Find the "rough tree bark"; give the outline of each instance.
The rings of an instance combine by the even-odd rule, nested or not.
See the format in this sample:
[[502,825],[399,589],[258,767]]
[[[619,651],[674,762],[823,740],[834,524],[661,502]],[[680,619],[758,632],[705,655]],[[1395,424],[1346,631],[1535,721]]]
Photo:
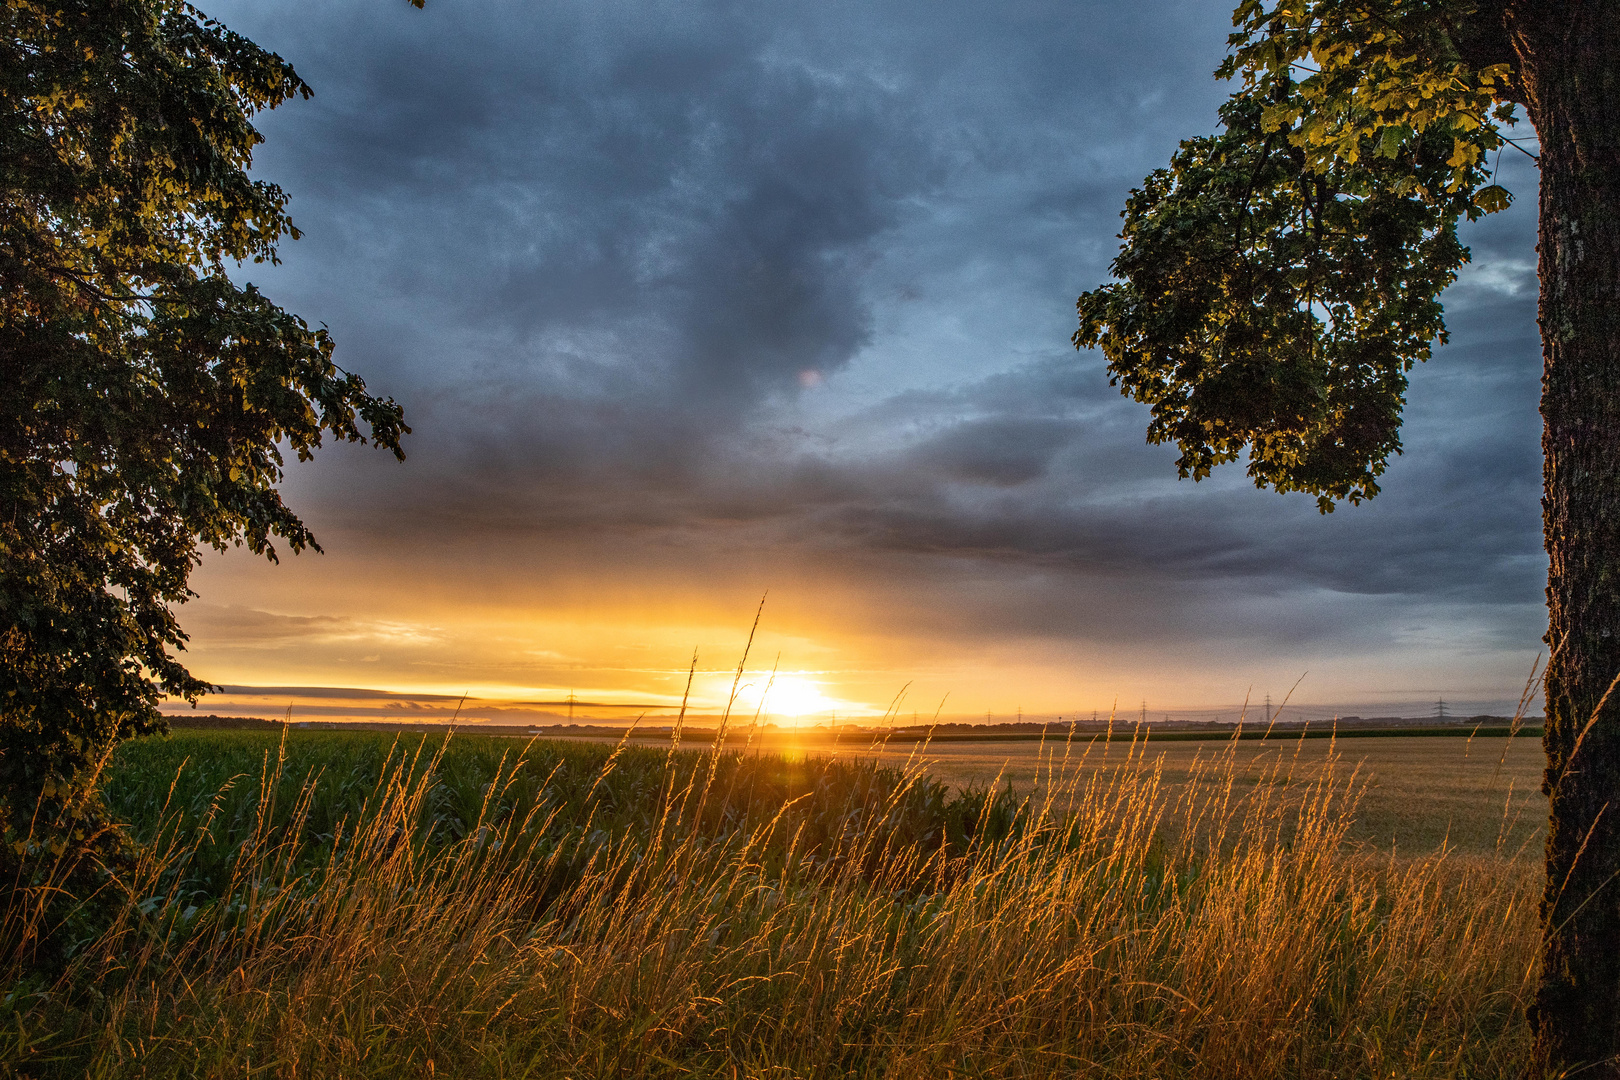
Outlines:
[[1620,831],[1620,686],[1608,693],[1620,673],[1620,4],[1610,0],[1546,0],[1506,5],[1527,111],[1541,138],[1539,223],[1540,324],[1544,350],[1544,530],[1550,565],[1548,589],[1550,655],[1545,686],[1547,768],[1543,787],[1550,798],[1546,891],[1542,905],[1542,976],[1531,1015],[1540,1070],[1579,1070],[1582,1077],[1620,1078]]

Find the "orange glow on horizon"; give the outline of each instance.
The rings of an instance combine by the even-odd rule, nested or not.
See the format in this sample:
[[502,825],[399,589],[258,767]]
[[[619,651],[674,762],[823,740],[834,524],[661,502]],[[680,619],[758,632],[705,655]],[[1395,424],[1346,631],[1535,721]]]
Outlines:
[[815,715],[864,715],[872,710],[863,704],[829,697],[819,681],[800,675],[778,675],[760,688],[760,694],[751,704],[760,711],[761,715],[776,720],[801,721]]
[[[239,555],[209,556],[195,578],[200,598],[177,611],[192,639],[181,660],[202,679],[241,690],[202,698],[196,712],[270,717],[379,719],[448,722],[466,692],[460,721],[496,724],[630,723],[645,709],[647,724],[664,725],[682,704],[696,651],[688,714],[717,718],[731,701],[732,723],[771,722],[787,727],[876,722],[890,712],[898,724],[1098,716],[1195,710],[1235,714],[1243,701],[1283,700],[1306,669],[1311,673],[1292,703],[1369,701],[1367,689],[1424,685],[1434,661],[1424,650],[1370,653],[1330,665],[1310,656],[1251,656],[1245,640],[1207,643],[1194,652],[1168,653],[1103,629],[1085,638],[985,630],[947,617],[958,598],[908,599],[892,581],[841,581],[824,567],[799,568],[770,581],[746,563],[712,579],[692,580],[627,559],[603,573],[549,557],[543,567],[486,565],[473,559],[421,568],[350,542],[321,558],[288,559],[273,567]],[[1501,657],[1488,651],[1468,654],[1467,681],[1487,688]],[[752,625],[767,585],[773,589],[757,628]],[[1390,711],[1376,702],[1359,706],[1369,716]],[[738,680],[735,666],[746,650],[749,665]],[[174,701],[164,711],[192,712]]]

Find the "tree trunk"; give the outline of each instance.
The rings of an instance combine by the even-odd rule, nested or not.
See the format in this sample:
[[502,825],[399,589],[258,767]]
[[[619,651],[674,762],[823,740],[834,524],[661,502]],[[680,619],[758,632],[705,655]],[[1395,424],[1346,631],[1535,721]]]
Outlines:
[[1546,889],[1542,904],[1542,975],[1531,1014],[1539,1069],[1580,1069],[1581,1077],[1620,1078],[1620,796],[1620,685],[1608,693],[1620,674],[1620,61],[1620,4],[1610,0],[1545,0],[1509,5],[1509,19],[1531,118],[1541,138],[1539,322],[1544,346],[1544,530],[1550,565],[1548,589],[1550,656],[1545,687],[1547,768],[1543,787],[1550,798]]

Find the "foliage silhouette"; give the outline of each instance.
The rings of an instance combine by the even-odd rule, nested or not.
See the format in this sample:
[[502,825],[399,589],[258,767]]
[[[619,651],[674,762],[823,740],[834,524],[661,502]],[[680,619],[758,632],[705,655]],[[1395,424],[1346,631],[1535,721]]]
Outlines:
[[171,607],[186,600],[200,548],[242,545],[274,561],[277,538],[293,553],[319,545],[278,493],[287,453],[306,460],[325,438],[373,442],[402,458],[403,411],[334,363],[332,339],[229,275],[240,264],[274,262],[280,239],[296,236],[281,189],[250,177],[256,113],[310,92],[288,63],[177,0],[69,0],[44,6],[8,0],[0,36],[0,830],[0,880],[33,880],[38,838],[91,848],[112,843],[90,789],[93,776],[118,740],[162,727],[156,704],[165,695],[193,700],[210,689],[175,657],[186,640]]
[[1544,350],[1545,541],[1550,558],[1545,791],[1551,798],[1540,988],[1532,1010],[1539,1069],[1620,1077],[1620,813],[1620,698],[1609,694],[1620,678],[1620,320],[1620,6],[1566,0],[1242,0],[1235,12],[1231,55],[1216,74],[1240,79],[1215,136],[1189,140],[1129,198],[1114,282],[1081,296],[1075,345],[1101,347],[1116,385],[1153,409],[1147,438],[1180,446],[1180,474],[1198,479],[1245,454],[1256,486],[1315,494],[1321,510],[1371,497],[1398,441],[1407,372],[1446,337],[1439,296],[1468,256],[1456,239],[1457,220],[1502,210],[1511,202],[1485,165],[1509,143],[1529,154],[1509,133],[1522,106],[1540,141],[1540,319]]

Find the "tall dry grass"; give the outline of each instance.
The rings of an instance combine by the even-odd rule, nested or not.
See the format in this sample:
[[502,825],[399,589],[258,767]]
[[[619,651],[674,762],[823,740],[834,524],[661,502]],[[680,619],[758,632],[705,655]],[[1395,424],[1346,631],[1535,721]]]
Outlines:
[[324,839],[318,863],[299,823],[322,780],[305,781],[291,815],[273,805],[284,760],[266,762],[254,829],[233,855],[227,888],[206,906],[188,901],[185,867],[206,842],[210,823],[174,817],[121,881],[128,901],[60,983],[7,999],[2,1049],[14,1071],[37,1077],[698,1076],[1503,1077],[1524,1075],[1538,893],[1534,867],[1516,856],[1395,858],[1357,851],[1344,842],[1357,803],[1357,778],[1334,758],[1308,770],[1284,762],[1260,784],[1239,783],[1229,753],[1211,755],[1199,783],[1162,789],[1149,744],[1113,748],[1108,769],[1071,767],[1103,744],[1059,753],[1008,829],[982,830],[967,845],[921,844],[883,823],[924,775],[915,761],[884,801],[813,846],[789,811],[730,831],[698,827],[726,774],[710,756],[670,759],[651,823],[633,832],[574,830],[557,842],[558,805],[540,798],[527,813],[500,821],[492,810],[519,767],[502,766],[466,836],[448,846],[423,843],[419,822],[435,783],[435,763],[392,760],[359,812]]

